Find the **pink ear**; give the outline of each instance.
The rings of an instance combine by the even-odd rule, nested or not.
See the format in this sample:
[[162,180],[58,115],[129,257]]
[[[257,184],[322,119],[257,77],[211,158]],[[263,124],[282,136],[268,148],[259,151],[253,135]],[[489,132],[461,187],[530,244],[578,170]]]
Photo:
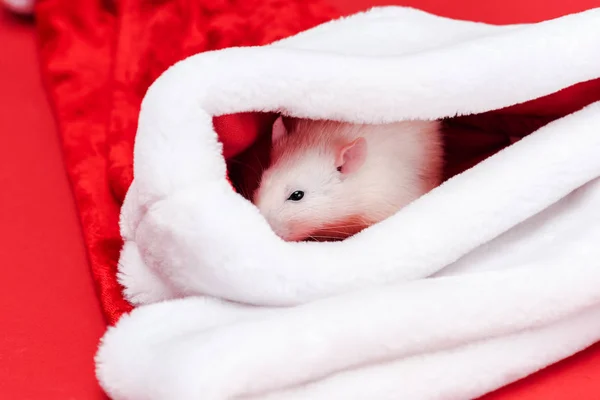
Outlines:
[[272,143],[274,143],[278,141],[282,138],[287,135],[288,132],[286,127],[283,122],[283,120],[281,116],[279,116],[275,121],[273,124],[272,131]]
[[336,165],[343,174],[350,174],[357,171],[365,163],[367,152],[367,145],[366,141],[363,137],[359,137],[341,148],[337,157]]

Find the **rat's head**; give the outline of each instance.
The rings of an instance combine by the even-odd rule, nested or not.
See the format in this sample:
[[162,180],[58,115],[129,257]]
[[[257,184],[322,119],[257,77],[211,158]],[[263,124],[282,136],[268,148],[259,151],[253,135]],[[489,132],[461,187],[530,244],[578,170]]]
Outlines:
[[267,220],[276,234],[287,241],[303,240],[319,234],[347,236],[338,231],[326,233],[329,227],[337,226],[351,214],[352,205],[358,193],[352,182],[363,165],[367,155],[367,141],[362,137],[355,137],[344,135],[340,124],[324,121],[295,120],[286,124],[280,116],[273,125],[272,138],[271,165],[263,173],[260,184],[254,195],[253,201]]

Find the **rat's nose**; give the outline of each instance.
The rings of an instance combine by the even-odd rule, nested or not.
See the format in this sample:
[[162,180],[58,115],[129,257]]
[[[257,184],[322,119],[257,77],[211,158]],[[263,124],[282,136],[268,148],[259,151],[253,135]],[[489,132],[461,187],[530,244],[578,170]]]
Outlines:
[[290,234],[289,230],[284,228],[285,227],[273,227],[273,231],[274,231],[276,235],[283,239],[283,240],[288,241],[290,240]]
[[284,240],[290,242],[295,242],[302,241],[306,240],[309,236],[310,235],[305,234],[305,232],[293,229],[291,227],[287,226],[286,227],[286,228],[279,233],[276,233]]

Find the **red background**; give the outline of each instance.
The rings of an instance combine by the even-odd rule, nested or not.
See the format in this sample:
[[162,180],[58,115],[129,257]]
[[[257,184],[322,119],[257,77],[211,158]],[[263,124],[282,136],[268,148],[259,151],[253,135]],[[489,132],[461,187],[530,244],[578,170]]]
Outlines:
[[[0,399],[103,399],[93,374],[93,354],[105,326],[93,287],[75,207],[62,161],[59,140],[39,76],[34,31],[30,24],[9,17],[2,12],[0,16],[0,47],[4,53],[0,60],[0,139],[0,257],[0,314],[2,318],[2,332],[0,336]],[[444,1],[440,0],[389,1],[359,0],[329,0],[347,11],[359,11],[372,5],[397,4],[409,5],[446,16],[497,23],[534,22],[593,7],[600,6],[600,0],[506,0],[500,3],[469,0]],[[540,400],[563,399],[591,400],[600,398],[600,350],[596,347],[501,391],[487,398]]]

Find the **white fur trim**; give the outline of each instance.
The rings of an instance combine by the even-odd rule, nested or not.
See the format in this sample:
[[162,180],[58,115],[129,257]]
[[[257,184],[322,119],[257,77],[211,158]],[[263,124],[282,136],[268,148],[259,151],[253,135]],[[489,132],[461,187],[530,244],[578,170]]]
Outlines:
[[149,89],[142,106],[135,150],[134,179],[122,210],[121,229],[125,244],[120,261],[120,278],[131,301],[140,305],[187,296],[211,296],[239,304],[193,297],[140,307],[107,332],[97,358],[99,380],[113,399],[184,399],[266,398],[423,399],[462,399],[476,397],[576,352],[600,339],[600,245],[600,117],[600,102],[550,124],[434,190],[394,216],[340,243],[285,243],[276,236],[254,206],[231,190],[225,180],[225,165],[211,116],[252,110],[279,111],[295,116],[373,123],[410,119],[430,119],[487,111],[527,101],[600,76],[600,8],[537,24],[500,27],[441,18],[408,8],[387,7],[326,24],[270,46],[228,49],[192,56],[169,69]]

